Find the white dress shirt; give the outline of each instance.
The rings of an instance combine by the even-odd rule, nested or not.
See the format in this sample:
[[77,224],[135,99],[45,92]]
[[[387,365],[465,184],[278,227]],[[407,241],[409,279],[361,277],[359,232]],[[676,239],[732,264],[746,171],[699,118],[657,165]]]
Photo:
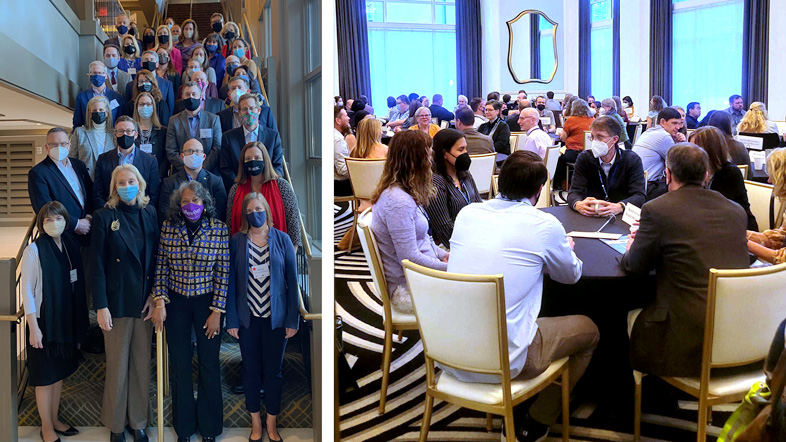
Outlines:
[[341,181],[349,179],[346,163],[346,159],[349,155],[349,148],[343,135],[334,127],[334,132],[333,136],[334,144],[334,180]]
[[[574,284],[581,276],[583,263],[570,248],[564,228],[554,216],[533,207],[530,201],[511,201],[500,197],[483,203],[474,203],[461,210],[456,219],[450,245],[449,272],[472,274],[503,274],[506,303],[507,332],[511,375],[512,379],[520,374],[526,362],[528,347],[536,335],[537,327],[536,320],[541,308],[544,270],[548,272],[552,280],[565,284]],[[445,367],[441,367],[459,379],[468,382],[498,383],[502,381],[496,376],[470,373]]]
[[[77,197],[81,206],[85,208],[85,202],[81,184],[74,170],[70,160],[66,159],[67,160],[56,162],[57,166],[59,170],[63,175],[66,179]],[[63,164],[65,161],[65,165]]]
[[252,131],[248,131],[243,125],[243,128],[245,136],[246,143],[254,142],[258,140],[259,123],[255,127]]
[[30,243],[24,250],[20,265],[21,271],[20,286],[23,304],[25,314],[36,313],[36,318],[40,318],[40,308],[42,301],[42,283],[43,275],[36,243]]
[[534,126],[527,131],[527,137],[522,150],[527,150],[537,154],[545,161],[548,148],[554,143],[551,137],[537,126]]

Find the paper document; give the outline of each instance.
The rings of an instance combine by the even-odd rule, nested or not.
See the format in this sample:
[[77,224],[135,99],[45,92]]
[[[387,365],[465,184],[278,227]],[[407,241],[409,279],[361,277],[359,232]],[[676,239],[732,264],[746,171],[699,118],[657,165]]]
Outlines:
[[616,240],[620,238],[622,234],[609,233],[593,232],[589,232],[574,231],[567,233],[567,236],[575,238],[582,238],[603,239]]
[[628,240],[628,236],[626,235],[618,238],[619,239],[613,240],[601,239],[602,242],[608,245],[620,254],[625,254]]
[[639,221],[641,212],[641,209],[633,204],[627,203],[625,206],[625,210],[623,214],[622,221],[632,226],[634,222]]

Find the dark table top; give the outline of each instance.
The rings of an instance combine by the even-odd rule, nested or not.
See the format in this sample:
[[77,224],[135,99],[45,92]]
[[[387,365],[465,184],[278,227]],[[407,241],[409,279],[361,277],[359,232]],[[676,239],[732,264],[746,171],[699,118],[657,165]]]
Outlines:
[[755,169],[753,161],[751,162],[749,168],[750,173],[752,180],[763,183],[767,183],[769,176],[766,169],[766,165],[760,170]]
[[[605,279],[622,278],[626,276],[618,263],[622,255],[598,239],[582,238],[574,238],[575,245],[574,250],[576,254],[583,262],[582,279]],[[540,209],[555,216],[564,226],[566,233],[573,231],[597,231],[609,218],[586,217],[566,206],[558,206]],[[629,233],[629,225],[624,223],[620,215],[602,229],[602,233],[614,233],[625,234]]]

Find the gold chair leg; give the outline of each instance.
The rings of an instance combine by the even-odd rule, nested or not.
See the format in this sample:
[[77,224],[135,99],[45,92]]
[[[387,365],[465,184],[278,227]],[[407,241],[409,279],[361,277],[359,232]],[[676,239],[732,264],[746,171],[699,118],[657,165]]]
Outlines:
[[398,333],[397,337],[397,341],[400,343],[402,341],[403,335],[403,330],[399,330]]
[[506,442],[516,442],[515,427],[512,406],[508,405],[505,413],[503,424],[505,427],[506,438]]
[[493,417],[491,413],[487,413],[486,416],[486,429],[488,433],[492,432],[493,428]]
[[697,442],[706,442],[706,436],[708,408],[705,402],[704,398],[699,398],[698,407],[697,435]]
[[388,388],[392,349],[392,338],[393,331],[385,329],[385,340],[383,349],[382,376],[382,383],[380,393],[380,400],[379,413],[384,415],[385,409],[387,388]]
[[569,369],[566,367],[562,374],[561,378],[562,386],[561,384],[562,394],[562,438],[563,442],[569,442],[570,429],[569,428],[569,402],[570,398],[569,373]]
[[636,371],[633,372],[635,387],[634,412],[634,442],[638,442],[640,438],[641,409],[642,389],[642,381],[643,373]]
[[419,440],[419,442],[426,442],[427,440],[432,415],[433,403],[433,397],[426,392],[426,402],[421,429]]

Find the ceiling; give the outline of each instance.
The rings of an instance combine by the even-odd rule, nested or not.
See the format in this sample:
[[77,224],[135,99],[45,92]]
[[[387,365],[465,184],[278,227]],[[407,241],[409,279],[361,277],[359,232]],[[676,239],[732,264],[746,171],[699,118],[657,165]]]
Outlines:
[[0,82],[0,131],[11,130],[48,129],[55,126],[70,128],[72,124],[73,111],[67,108]]

